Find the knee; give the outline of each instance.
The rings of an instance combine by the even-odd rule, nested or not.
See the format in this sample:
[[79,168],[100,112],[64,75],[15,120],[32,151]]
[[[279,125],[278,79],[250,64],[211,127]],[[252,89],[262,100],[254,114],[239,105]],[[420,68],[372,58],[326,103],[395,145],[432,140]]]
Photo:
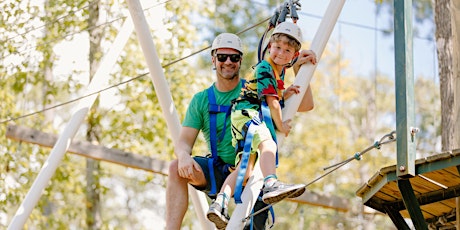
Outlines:
[[262,153],[267,152],[276,152],[277,148],[277,144],[271,138],[270,140],[266,140],[260,143],[259,145],[259,149]]
[[169,165],[168,174],[168,178],[170,179],[175,178],[179,178],[178,169],[178,160],[176,159],[177,160],[173,160]]

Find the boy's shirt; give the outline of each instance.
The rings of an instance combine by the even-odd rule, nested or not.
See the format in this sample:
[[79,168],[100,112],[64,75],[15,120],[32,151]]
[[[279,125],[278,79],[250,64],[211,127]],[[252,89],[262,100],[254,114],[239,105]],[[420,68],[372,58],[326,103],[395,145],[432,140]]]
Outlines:
[[[208,145],[208,151],[211,152],[210,141],[210,118],[208,109],[209,103],[207,89],[194,95],[190,103],[183,121],[182,126],[194,128],[202,131],[205,139]],[[218,138],[221,134],[224,126],[224,120],[227,124],[225,134],[222,141],[218,141],[217,145],[218,155],[223,161],[234,166],[236,156],[235,149],[232,145],[232,138],[230,130],[231,125],[229,116],[226,120],[226,113],[218,113],[216,125]],[[227,92],[220,92],[214,86],[213,88],[217,104],[231,106],[231,101],[238,97],[241,90],[241,83],[231,91]]]
[[234,109],[238,110],[249,109],[259,110],[262,101],[265,101],[265,96],[276,96],[281,102],[283,99],[282,95],[284,88],[284,74],[285,73],[284,69],[277,80],[273,69],[269,61],[272,61],[268,58],[267,60],[264,60],[257,65],[254,73],[252,77],[248,79],[245,86],[242,90],[236,102]]

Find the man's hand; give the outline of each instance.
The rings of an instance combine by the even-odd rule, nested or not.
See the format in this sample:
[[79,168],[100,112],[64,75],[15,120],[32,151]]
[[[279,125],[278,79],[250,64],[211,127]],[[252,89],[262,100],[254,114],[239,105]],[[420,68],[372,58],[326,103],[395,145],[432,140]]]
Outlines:
[[192,180],[196,179],[196,174],[197,172],[201,172],[200,168],[198,164],[195,160],[193,160],[192,156],[188,155],[182,155],[178,160],[178,172],[179,176]]

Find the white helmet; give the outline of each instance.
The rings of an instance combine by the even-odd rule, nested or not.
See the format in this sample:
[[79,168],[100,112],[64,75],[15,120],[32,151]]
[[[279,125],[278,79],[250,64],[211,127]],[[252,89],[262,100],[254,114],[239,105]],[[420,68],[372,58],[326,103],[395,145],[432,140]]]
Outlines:
[[240,38],[237,35],[229,33],[220,33],[214,40],[211,47],[211,55],[216,49],[223,48],[231,48],[236,50],[243,54],[242,42]]
[[288,35],[295,39],[300,45],[302,42],[302,33],[300,29],[296,24],[289,22],[283,22],[276,26],[276,27],[274,30],[273,34],[277,34],[279,33]]

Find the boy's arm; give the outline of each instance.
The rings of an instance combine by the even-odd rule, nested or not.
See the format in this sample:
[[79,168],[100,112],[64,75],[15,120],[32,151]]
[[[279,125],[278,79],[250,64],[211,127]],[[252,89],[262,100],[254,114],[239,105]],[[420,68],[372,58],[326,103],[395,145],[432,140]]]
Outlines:
[[266,98],[267,103],[269,107],[272,120],[278,130],[279,131],[283,133],[287,136],[290,131],[291,128],[289,124],[290,121],[282,122],[282,117],[281,106],[277,97],[273,96],[265,96]]
[[[295,64],[294,62],[293,69],[296,76],[302,64],[306,64],[304,63],[310,62],[314,65],[318,64],[317,63],[316,54],[311,50],[301,50],[298,59]],[[312,92],[309,84],[308,87],[301,102],[297,111],[300,112],[306,112],[311,110],[314,108],[314,104]]]

